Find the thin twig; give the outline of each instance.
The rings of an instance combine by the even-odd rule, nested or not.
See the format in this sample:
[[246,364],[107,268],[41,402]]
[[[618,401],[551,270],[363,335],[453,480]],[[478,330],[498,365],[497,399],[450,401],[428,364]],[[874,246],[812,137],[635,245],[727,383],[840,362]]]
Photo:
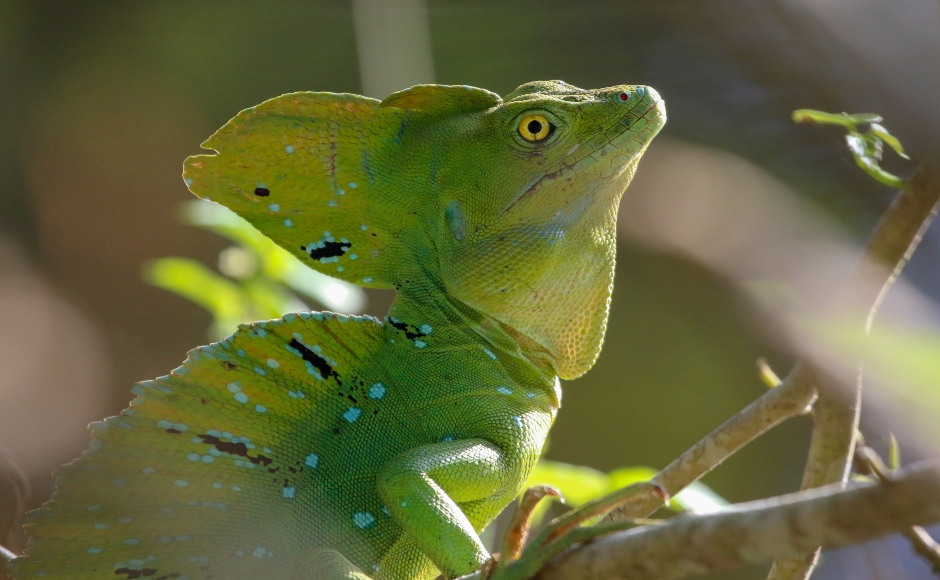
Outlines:
[[[651,481],[672,496],[703,476],[748,443],[786,419],[805,413],[816,397],[811,371],[804,365],[798,365],[780,385],[770,390],[693,446],[656,475]],[[604,519],[604,524],[650,515],[665,503],[660,496],[651,493],[642,496],[616,509]]]
[[[857,269],[845,289],[842,308],[859,322],[859,334],[867,335],[882,301],[914,252],[940,207],[940,169],[932,159],[919,166],[912,180],[900,192],[875,229]],[[847,379],[818,385],[820,397],[814,408],[814,428],[802,486],[803,490],[831,483],[846,482],[854,447],[854,434],[857,428],[860,410],[861,374],[860,370],[851,389],[846,389],[852,381]],[[817,549],[809,553],[775,561],[767,580],[804,580],[809,578],[821,552]],[[846,397],[846,390],[851,390],[852,394]]]
[[541,485],[527,489],[518,505],[512,521],[504,536],[503,546],[499,553],[500,563],[503,564],[517,559],[526,543],[530,529],[530,520],[537,506],[544,497],[551,496],[563,500],[561,492],[551,486]]
[[915,525],[902,534],[910,541],[915,552],[926,560],[930,564],[935,575],[940,575],[940,547],[921,526]]
[[660,526],[647,526],[613,534],[569,551],[549,563],[535,578],[539,580],[648,580],[672,578],[766,562],[776,557],[808,551],[817,546],[832,548],[866,541],[917,525],[925,525],[940,520],[940,463],[924,462],[902,470],[889,482],[850,484],[846,490],[837,485],[736,506],[716,514],[679,516]]
[[[923,557],[931,566],[934,573],[940,576],[940,547],[922,527],[916,525],[901,533],[911,542],[914,552]],[[888,468],[880,456],[872,449],[860,443],[855,452],[854,460],[858,471],[864,475],[873,475],[881,482],[887,482],[891,480]]]

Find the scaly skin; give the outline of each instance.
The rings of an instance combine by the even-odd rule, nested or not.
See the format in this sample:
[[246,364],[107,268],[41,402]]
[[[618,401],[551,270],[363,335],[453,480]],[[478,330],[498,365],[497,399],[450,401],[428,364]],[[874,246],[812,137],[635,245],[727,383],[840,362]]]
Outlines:
[[219,154],[189,157],[183,175],[194,194],[228,206],[315,269],[360,285],[396,289],[399,293],[385,321],[327,313],[299,313],[242,327],[228,339],[195,350],[171,375],[138,384],[129,410],[92,426],[92,444],[81,458],[61,469],[56,496],[29,517],[30,550],[8,566],[13,578],[134,579],[376,578],[388,579],[452,577],[477,569],[489,557],[476,534],[518,493],[536,461],[560,403],[559,378],[577,378],[593,365],[603,341],[614,270],[616,210],[642,153],[666,119],[662,103],[649,87],[622,86],[590,91],[553,81],[528,83],[505,98],[473,87],[418,86],[377,101],[353,95],[298,93],[281,96],[239,114],[204,144]]

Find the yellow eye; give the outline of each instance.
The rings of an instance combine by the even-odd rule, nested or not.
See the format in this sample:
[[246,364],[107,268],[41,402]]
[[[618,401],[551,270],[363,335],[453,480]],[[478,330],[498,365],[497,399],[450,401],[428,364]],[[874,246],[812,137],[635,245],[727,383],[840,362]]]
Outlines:
[[521,120],[518,129],[521,136],[528,141],[533,142],[544,140],[550,133],[553,127],[543,115],[533,114],[525,117]]

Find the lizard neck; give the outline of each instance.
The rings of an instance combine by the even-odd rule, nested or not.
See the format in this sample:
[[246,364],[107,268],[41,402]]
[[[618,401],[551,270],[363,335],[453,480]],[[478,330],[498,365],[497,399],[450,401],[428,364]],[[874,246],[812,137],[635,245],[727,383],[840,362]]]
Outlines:
[[388,323],[403,329],[407,326],[416,334],[429,330],[426,341],[431,344],[443,342],[448,347],[471,346],[484,349],[487,353],[501,361],[511,374],[522,372],[526,375],[538,377],[538,381],[551,391],[558,407],[560,403],[560,389],[552,358],[548,352],[534,341],[516,330],[458,300],[447,292],[441,281],[424,273],[424,276],[412,276],[404,280],[389,311]]

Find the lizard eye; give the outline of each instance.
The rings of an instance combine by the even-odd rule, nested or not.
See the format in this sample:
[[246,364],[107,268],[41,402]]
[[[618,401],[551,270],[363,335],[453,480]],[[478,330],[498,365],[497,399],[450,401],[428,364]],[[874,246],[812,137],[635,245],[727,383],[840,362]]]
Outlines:
[[545,116],[536,114],[525,116],[519,123],[518,130],[521,136],[528,141],[533,142],[541,141],[548,137],[555,128],[548,120]]

